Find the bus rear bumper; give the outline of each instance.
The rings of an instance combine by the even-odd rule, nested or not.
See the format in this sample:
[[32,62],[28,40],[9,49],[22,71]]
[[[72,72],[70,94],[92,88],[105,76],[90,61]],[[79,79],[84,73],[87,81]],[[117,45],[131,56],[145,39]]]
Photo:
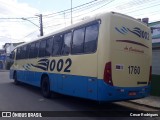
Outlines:
[[130,100],[136,99],[143,98],[148,96],[150,92],[150,86],[146,85],[148,86],[138,87],[119,87],[107,85],[103,80],[99,80],[98,83],[98,100],[101,101],[115,101]]

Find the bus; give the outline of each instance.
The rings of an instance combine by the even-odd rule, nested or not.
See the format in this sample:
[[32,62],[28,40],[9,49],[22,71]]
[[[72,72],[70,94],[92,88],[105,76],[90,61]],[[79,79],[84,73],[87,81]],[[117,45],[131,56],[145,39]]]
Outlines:
[[95,16],[52,33],[34,40],[28,43],[25,43],[16,47],[13,52],[13,56],[14,62],[10,70],[10,78],[17,84],[21,82],[35,86],[40,87],[43,96],[47,98],[51,97],[51,93],[58,93],[66,95],[88,99],[98,101],[118,101],[136,99],[145,97],[150,94],[151,72],[151,51],[152,49],[150,28],[144,23],[129,16],[114,12],[110,12],[106,13],[98,14]]

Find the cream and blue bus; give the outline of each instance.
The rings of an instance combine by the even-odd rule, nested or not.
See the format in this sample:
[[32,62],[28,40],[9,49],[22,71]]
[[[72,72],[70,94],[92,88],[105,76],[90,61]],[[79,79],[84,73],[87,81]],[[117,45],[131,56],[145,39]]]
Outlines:
[[13,52],[13,56],[14,62],[10,70],[10,78],[17,84],[21,82],[35,86],[40,87],[43,96],[47,98],[51,96],[51,93],[58,93],[98,101],[118,101],[142,98],[148,96],[150,91],[151,73],[151,52],[152,48],[150,28],[144,23],[138,20],[123,14],[112,12],[100,14],[93,17],[67,27],[32,41],[16,47]]

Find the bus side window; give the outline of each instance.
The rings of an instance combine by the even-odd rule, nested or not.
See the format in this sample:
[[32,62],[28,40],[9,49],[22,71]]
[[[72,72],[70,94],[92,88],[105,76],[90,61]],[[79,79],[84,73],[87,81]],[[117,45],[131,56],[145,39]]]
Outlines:
[[95,24],[91,25],[87,27],[86,26],[85,38],[84,49],[84,53],[88,53],[95,52],[97,48],[97,44],[98,34],[99,28],[99,24]]
[[16,60],[18,60],[20,55],[20,48],[17,48],[16,56]]
[[76,30],[75,29],[73,36],[72,49],[72,54],[83,53],[84,38],[85,30],[85,28],[81,28]]
[[44,57],[45,55],[46,44],[46,40],[41,40],[39,49],[39,53],[38,56],[40,57]]
[[12,51],[10,55],[10,59],[13,60],[15,59],[15,51]]
[[34,58],[34,55],[35,43],[31,43],[30,45],[29,58]]
[[22,47],[20,47],[20,52],[19,59],[22,59]]
[[70,52],[71,42],[72,36],[71,32],[64,34],[64,38],[63,36],[64,41],[61,53],[63,55],[68,55]]
[[40,41],[39,41],[35,43],[34,56],[37,57],[38,57],[39,48],[40,44]]
[[20,49],[20,59],[23,59],[23,46],[21,46]]
[[14,61],[15,58],[15,51],[13,51],[13,56],[12,57]]
[[21,59],[22,54],[21,50],[22,52],[22,48],[20,47],[18,48],[17,49],[17,53],[16,58],[17,60]]
[[49,37],[51,38],[47,38],[46,43],[46,56],[51,56],[52,55],[52,51],[53,41],[53,37]]
[[26,54],[26,45],[22,47],[22,59],[25,59],[27,57]]
[[26,48],[25,58],[29,58],[30,46],[30,44],[28,44]]
[[62,37],[60,36],[62,35],[56,35],[58,36],[54,36],[53,41],[53,50],[52,55],[55,56],[60,55],[62,47],[63,41]]

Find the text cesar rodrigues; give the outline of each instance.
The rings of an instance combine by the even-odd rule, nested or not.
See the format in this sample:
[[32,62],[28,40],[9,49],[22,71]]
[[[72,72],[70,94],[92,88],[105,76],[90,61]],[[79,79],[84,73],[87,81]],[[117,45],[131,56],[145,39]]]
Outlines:
[[146,117],[158,117],[158,114],[154,113],[156,114],[150,113],[130,113],[130,116],[137,117],[143,117],[141,116]]

